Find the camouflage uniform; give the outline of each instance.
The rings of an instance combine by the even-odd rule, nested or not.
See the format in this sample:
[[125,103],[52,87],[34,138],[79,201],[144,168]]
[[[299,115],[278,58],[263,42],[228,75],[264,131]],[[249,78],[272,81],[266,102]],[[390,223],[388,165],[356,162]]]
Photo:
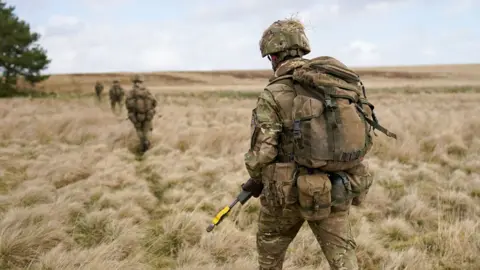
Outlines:
[[101,96],[104,88],[103,84],[98,81],[97,81],[95,85],[95,91],[97,98],[98,101],[101,101]]
[[[252,124],[251,147],[245,155],[245,164],[251,179],[264,179],[265,169],[270,164],[275,163],[290,162],[293,149],[292,142],[292,102],[295,95],[291,80],[287,78],[268,85],[260,95],[252,114]],[[282,269],[283,263],[288,246],[296,235],[306,219],[300,212],[298,203],[290,203],[283,209],[269,202],[268,188],[264,188],[260,197],[261,208],[258,221],[257,244],[259,269]],[[260,49],[263,57],[268,55],[275,73],[274,79],[292,72],[296,68],[303,64],[305,60],[302,56],[310,52],[308,40],[300,23],[293,20],[276,21],[264,33],[260,42]],[[352,236],[350,225],[348,218],[351,199],[344,211],[333,211],[326,219],[314,221],[307,221],[332,269],[358,269],[357,260],[355,252],[356,244]],[[266,187],[271,183],[263,183]],[[280,177],[274,173],[274,177]]]
[[143,79],[137,75],[132,80],[134,84],[132,89],[127,94],[125,102],[128,113],[128,117],[134,126],[141,144],[141,148],[142,152],[147,151],[150,146],[150,138],[153,128],[152,124],[153,118],[156,113],[155,109],[157,105],[157,102],[154,96],[149,92],[147,88],[143,86]]
[[110,102],[111,108],[113,112],[116,112],[116,106],[118,103],[118,108],[121,113],[122,108],[122,104],[124,96],[124,90],[120,85],[118,80],[114,80],[112,86],[109,91]]

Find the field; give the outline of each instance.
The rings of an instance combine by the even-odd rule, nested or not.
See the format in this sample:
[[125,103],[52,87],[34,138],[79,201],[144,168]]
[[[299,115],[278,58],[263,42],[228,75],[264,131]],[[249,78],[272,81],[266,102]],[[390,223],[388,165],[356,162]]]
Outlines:
[[[218,210],[233,200],[247,176],[242,157],[248,147],[250,116],[258,94],[271,72],[265,71],[227,71],[221,72],[175,72],[146,74],[146,84],[156,95],[159,101],[158,116],[154,121],[152,148],[143,156],[136,155],[137,138],[124,110],[120,115],[113,115],[106,100],[99,104],[93,97],[93,83],[98,79],[107,83],[116,78],[127,88],[130,73],[55,75],[39,88],[55,92],[58,96],[43,98],[17,98],[0,100],[0,269],[90,269],[213,269],[257,269],[255,236],[259,202],[254,198],[242,207],[236,207],[220,226],[208,234],[205,229]],[[361,269],[429,269],[469,270],[480,269],[480,135],[480,65],[365,68],[357,69],[365,80],[370,100],[374,103],[380,122],[400,137],[396,142],[379,132],[368,161],[374,177],[374,183],[364,204],[351,210],[352,227],[358,247],[357,253]],[[284,269],[329,269],[312,232],[305,225],[289,247]]]
[[[480,64],[463,65],[415,66],[371,68],[361,68],[355,69],[361,76],[368,88],[397,90],[407,88],[441,88],[445,87],[454,88],[465,86],[475,86],[480,87]],[[273,72],[266,70],[239,70],[237,71],[213,71],[191,72],[155,72],[143,74],[148,83],[151,90],[157,93],[169,94],[181,92],[186,93],[229,91],[238,91],[257,94]],[[98,80],[109,86],[115,78],[125,85],[129,85],[132,74],[128,73],[110,73],[108,74],[70,74],[53,76],[45,83],[39,86],[39,90],[51,91],[59,93],[67,93],[77,95],[92,94],[92,86]]]

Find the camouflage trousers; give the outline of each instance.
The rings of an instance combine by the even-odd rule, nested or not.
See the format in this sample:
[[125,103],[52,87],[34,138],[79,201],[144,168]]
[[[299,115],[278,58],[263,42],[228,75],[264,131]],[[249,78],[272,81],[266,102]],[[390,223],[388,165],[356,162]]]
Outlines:
[[[260,198],[262,205],[258,221],[257,243],[259,270],[280,270],[282,269],[287,249],[289,245],[295,237],[305,221],[296,206],[287,207],[283,212],[279,211],[271,211],[262,199],[263,195]],[[334,212],[326,219],[318,221],[307,221],[309,226],[317,240],[329,264],[331,269],[340,270],[358,270],[358,265],[355,251],[356,249],[356,244],[352,236],[350,224],[348,219],[349,211]]]
[[153,128],[152,121],[145,121],[135,124],[135,126],[136,132],[141,144],[144,145],[146,142],[149,146],[150,142],[150,139]]
[[123,108],[122,101],[123,100],[111,99],[110,102],[111,108],[113,112],[117,112],[117,104],[118,106],[118,112],[122,112],[122,106]]

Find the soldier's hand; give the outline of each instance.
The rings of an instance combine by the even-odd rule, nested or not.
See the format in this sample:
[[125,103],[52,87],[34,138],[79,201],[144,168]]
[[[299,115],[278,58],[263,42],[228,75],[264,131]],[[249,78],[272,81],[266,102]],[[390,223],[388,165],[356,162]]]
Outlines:
[[250,178],[247,182],[241,185],[243,190],[252,193],[252,194],[253,197],[258,198],[260,195],[264,187],[262,182],[257,180],[255,180],[252,178]]
[[360,195],[353,198],[352,201],[352,205],[356,206],[360,206],[365,199],[366,195],[367,194],[360,194]]

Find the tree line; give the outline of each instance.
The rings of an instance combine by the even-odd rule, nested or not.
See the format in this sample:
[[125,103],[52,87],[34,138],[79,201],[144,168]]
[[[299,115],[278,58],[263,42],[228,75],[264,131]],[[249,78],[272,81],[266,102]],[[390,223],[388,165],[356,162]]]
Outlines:
[[0,97],[13,96],[27,89],[22,89],[19,85],[19,80],[23,80],[29,84],[32,88],[38,83],[47,79],[50,75],[42,75],[41,72],[47,68],[51,61],[47,55],[47,51],[38,44],[38,42],[41,36],[37,33],[33,32],[29,24],[18,17],[15,13],[15,7],[9,5],[5,2],[0,0],[0,93]]

